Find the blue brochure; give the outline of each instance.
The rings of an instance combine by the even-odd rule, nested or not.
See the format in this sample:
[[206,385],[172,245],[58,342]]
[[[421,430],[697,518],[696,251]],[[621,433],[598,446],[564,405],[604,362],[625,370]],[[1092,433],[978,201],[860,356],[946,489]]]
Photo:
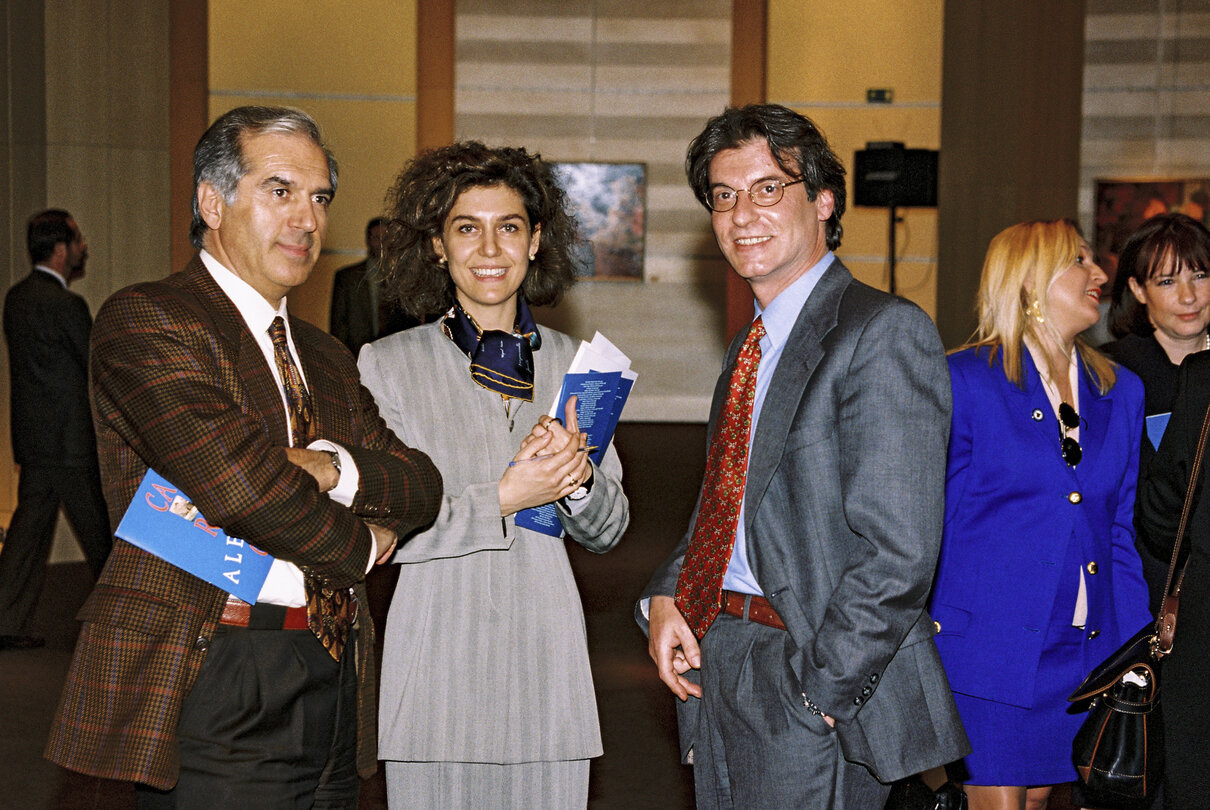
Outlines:
[[249,603],[255,603],[275,558],[240,539],[228,536],[223,530],[209,525],[198,510],[182,492],[150,468],[115,532],[118,537]]
[[[573,395],[577,396],[576,410],[579,429],[587,435],[587,446],[598,448],[590,453],[591,460],[599,465],[612,439],[626,400],[635,380],[624,378],[620,371],[602,372],[590,371],[583,373],[566,373],[554,412],[562,414],[568,399]],[[554,503],[519,511],[514,518],[516,525],[555,537],[563,536],[562,528]]]

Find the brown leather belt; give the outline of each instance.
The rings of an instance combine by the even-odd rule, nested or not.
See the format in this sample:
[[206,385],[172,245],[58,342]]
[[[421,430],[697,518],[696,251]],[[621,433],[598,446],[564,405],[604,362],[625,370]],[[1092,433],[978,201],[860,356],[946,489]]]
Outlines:
[[306,607],[287,607],[265,604],[251,605],[231,596],[224,606],[220,624],[245,628],[264,629],[308,630],[309,626]]
[[[778,629],[786,630],[786,626],[770,603],[764,597],[723,590],[724,600],[723,611],[728,614]],[[745,602],[747,602],[747,610],[745,613]]]

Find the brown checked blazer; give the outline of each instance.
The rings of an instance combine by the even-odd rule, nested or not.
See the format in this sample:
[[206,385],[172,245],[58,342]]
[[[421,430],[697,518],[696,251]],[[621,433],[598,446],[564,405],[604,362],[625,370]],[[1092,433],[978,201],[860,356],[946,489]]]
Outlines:
[[[313,397],[318,436],[348,447],[360,472],[360,489],[350,510],[330,500],[307,474],[287,461],[288,431],[279,389],[260,349],[235,308],[196,257],[184,270],[162,281],[135,285],[116,293],[100,308],[92,334],[91,387],[103,482],[113,524],[117,525],[149,465],[187,494],[211,524],[323,577],[334,587],[355,586],[362,605],[366,604],[363,579],[373,540],[362,518],[394,529],[403,537],[434,518],[442,492],[440,475],[427,456],[402,444],[386,427],[348,352],[334,339],[305,322],[291,318],[291,330]],[[118,539],[111,557],[79,616],[83,623],[71,670],[47,746],[47,757],[62,766],[100,777],[141,782],[163,790],[175,784],[179,771],[176,734],[181,703],[193,685],[225,602],[226,593]],[[359,618],[358,771],[365,777],[376,767],[376,672],[372,653],[374,635],[367,609]]]

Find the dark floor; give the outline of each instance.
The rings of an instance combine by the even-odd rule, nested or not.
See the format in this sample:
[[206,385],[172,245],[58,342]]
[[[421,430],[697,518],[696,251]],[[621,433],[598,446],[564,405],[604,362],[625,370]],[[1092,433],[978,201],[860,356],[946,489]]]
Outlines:
[[[599,557],[572,546],[570,555],[583,597],[606,755],[592,763],[589,807],[593,810],[675,810],[693,807],[691,773],[677,762],[673,701],[646,654],[646,641],[632,619],[634,600],[651,573],[684,532],[704,463],[704,427],[700,425],[656,425],[622,424],[615,441],[622,458],[632,517],[627,535],[615,550]],[[85,564],[52,565],[32,632],[47,636],[45,649],[0,653],[0,808],[78,810],[134,807],[130,785],[83,777],[55,767],[40,757],[68,665],[76,632],[74,615],[92,584]],[[363,785],[361,808],[386,808],[381,776]],[[371,601],[379,608],[391,585],[380,577],[372,585]],[[1050,810],[1071,810],[1065,796],[1056,797]]]

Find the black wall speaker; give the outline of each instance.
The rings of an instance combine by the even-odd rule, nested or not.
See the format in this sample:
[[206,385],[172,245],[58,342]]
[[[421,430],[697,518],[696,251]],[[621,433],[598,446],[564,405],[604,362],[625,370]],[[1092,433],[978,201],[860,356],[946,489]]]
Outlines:
[[936,207],[937,201],[938,151],[925,149],[906,149],[900,141],[867,143],[866,149],[855,152],[854,171],[854,204],[859,206],[882,207]]

